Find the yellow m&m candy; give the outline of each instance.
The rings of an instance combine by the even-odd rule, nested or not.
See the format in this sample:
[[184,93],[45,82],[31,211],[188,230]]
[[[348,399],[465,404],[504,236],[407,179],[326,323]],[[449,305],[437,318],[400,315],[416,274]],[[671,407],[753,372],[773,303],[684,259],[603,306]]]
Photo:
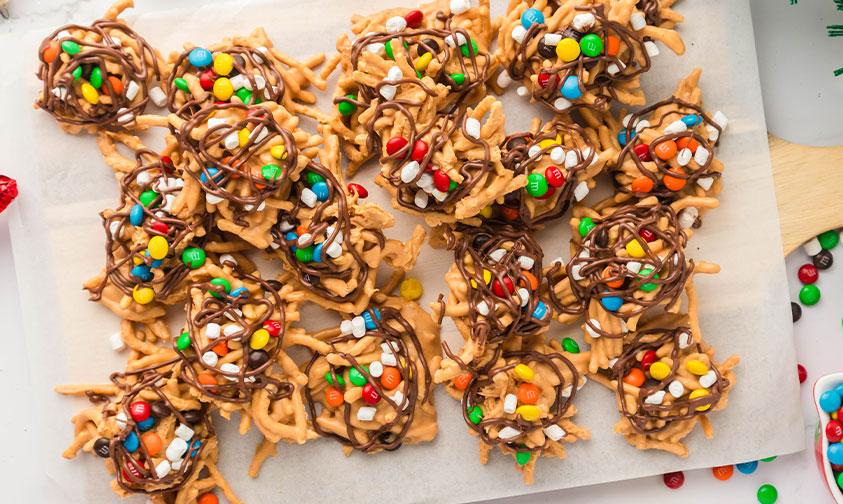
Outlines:
[[534,421],[538,419],[540,415],[539,409],[535,406],[531,405],[521,405],[516,410],[516,414],[520,414],[523,419],[527,421]]
[[644,250],[636,238],[627,243],[625,248],[631,257],[638,258],[642,258],[646,255]]
[[270,336],[269,332],[265,329],[257,329],[252,335],[250,339],[250,347],[254,350],[259,350],[265,347],[269,340]]
[[233,68],[233,57],[226,53],[222,53],[217,55],[214,59],[214,65],[213,63],[214,72],[219,75],[229,75]]
[[83,83],[81,86],[81,90],[84,98],[92,105],[96,105],[99,101],[99,95],[95,88],[91,84],[87,83]]
[[663,362],[656,362],[651,365],[649,370],[650,376],[654,379],[659,380],[663,380],[669,376],[671,372],[671,368]]
[[[693,399],[709,395],[709,391],[702,389],[695,389],[689,394],[689,399]],[[711,404],[707,405],[701,406],[694,408],[698,411],[704,411],[710,408]]]
[[577,41],[572,38],[564,38],[556,45],[556,54],[562,61],[569,62],[578,58],[581,52],[580,45]]
[[225,77],[222,77],[217,79],[214,83],[213,88],[213,93],[215,97],[219,100],[224,101],[228,101],[234,93],[234,89],[233,85],[229,79]]
[[409,300],[415,300],[421,297],[423,290],[422,285],[417,279],[413,278],[407,278],[402,282],[400,286],[399,291],[402,297]]
[[139,289],[137,285],[133,289],[133,297],[134,301],[140,304],[147,304],[154,299],[154,290],[148,287],[143,287]]
[[251,132],[252,131],[247,128],[242,128],[238,133],[238,142],[240,147],[242,147],[246,145],[249,139]]
[[270,148],[270,154],[276,159],[283,160],[287,158],[287,153],[285,147],[281,145],[276,145]]
[[[484,269],[483,274],[483,279],[485,284],[488,285],[491,280],[491,271],[487,270]],[[477,284],[475,280],[471,278],[471,284],[472,288],[477,288]]]
[[162,236],[153,236],[149,241],[148,246],[149,256],[156,260],[165,258],[169,250],[169,246],[166,239]]
[[415,69],[420,72],[425,70],[432,60],[433,56],[430,52],[426,52],[415,62]]
[[696,360],[691,360],[686,363],[686,369],[690,372],[694,374],[699,376],[703,376],[707,374],[709,370],[707,366],[703,362]]
[[562,141],[561,136],[557,134],[555,139],[550,138],[542,140],[539,143],[540,148],[545,149],[553,145],[561,145]]
[[535,375],[534,371],[528,366],[524,364],[518,364],[514,369],[514,373],[521,379],[528,382],[534,379]]

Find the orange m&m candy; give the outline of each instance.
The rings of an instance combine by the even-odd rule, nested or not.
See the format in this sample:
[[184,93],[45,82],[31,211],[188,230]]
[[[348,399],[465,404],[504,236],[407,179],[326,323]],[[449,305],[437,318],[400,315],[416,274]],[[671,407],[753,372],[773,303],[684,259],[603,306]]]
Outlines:
[[619,52],[620,46],[620,42],[618,38],[610,35],[607,40],[606,48],[607,50],[607,54],[611,56],[615,55]]
[[[198,382],[202,385],[208,386],[217,385],[218,383],[215,377],[209,373],[200,373],[197,377]],[[210,391],[215,393],[217,389],[209,389]]]
[[52,40],[49,44],[44,50],[42,54],[43,58],[45,62],[50,63],[55,59],[58,54],[60,49],[60,43],[56,40]]
[[691,137],[683,137],[676,140],[677,147],[680,149],[688,148],[692,153],[696,152],[697,148],[698,148],[699,144],[695,138]]
[[510,220],[514,220],[518,218],[518,209],[513,207],[503,206],[501,209],[501,214],[505,219]]
[[631,191],[639,193],[647,193],[653,190],[654,185],[653,180],[646,176],[642,175],[634,180],[631,185]]
[[212,349],[214,353],[221,357],[227,355],[229,349],[225,341],[220,341]]
[[677,145],[675,141],[671,140],[666,140],[656,145],[654,148],[655,153],[659,159],[666,160],[672,158],[677,152]]
[[141,438],[142,443],[146,449],[147,453],[151,456],[154,456],[160,452],[163,443],[160,437],[157,433],[153,432],[146,432]]
[[400,373],[397,368],[393,367],[384,367],[383,373],[380,378],[380,382],[383,387],[390,390],[395,389],[400,383],[402,378]]
[[521,274],[529,281],[529,287],[523,279],[521,283],[526,287],[528,287],[532,290],[536,290],[538,287],[538,280],[533,274],[526,270],[522,270]]
[[[617,276],[617,272],[614,267],[609,266],[604,269],[602,273],[602,278],[607,278]],[[611,288],[619,288],[623,285],[624,281],[623,279],[612,281],[607,281],[606,285]]]
[[338,407],[344,403],[344,396],[339,390],[334,387],[329,387],[326,391],[326,401],[330,406],[334,407]]
[[[122,95],[123,87],[122,81],[118,77],[114,76],[108,76],[108,80],[115,93],[118,95]],[[107,86],[106,88],[103,88],[108,92]]]
[[[678,191],[682,189],[686,184],[686,179],[665,175],[663,178],[663,183],[669,190],[674,191]],[[670,171],[675,173],[684,175],[684,171],[677,167],[673,167]]]
[[219,504],[219,500],[214,494],[210,493],[206,493],[199,496],[197,500],[197,504]]
[[539,392],[538,388],[535,384],[531,383],[522,383],[518,388],[517,396],[520,403],[525,404],[532,405],[536,403],[539,396]]
[[713,467],[712,471],[716,479],[723,481],[730,479],[732,477],[734,470],[734,465],[727,465],[725,466],[721,466]]
[[296,233],[300,236],[301,236],[309,232],[307,227],[303,226],[297,226],[296,229]]
[[643,371],[638,368],[632,368],[625,378],[624,377],[624,382],[635,387],[639,387],[644,384],[646,378]]
[[455,387],[459,390],[465,390],[467,387],[472,377],[470,373],[459,374],[454,380]]

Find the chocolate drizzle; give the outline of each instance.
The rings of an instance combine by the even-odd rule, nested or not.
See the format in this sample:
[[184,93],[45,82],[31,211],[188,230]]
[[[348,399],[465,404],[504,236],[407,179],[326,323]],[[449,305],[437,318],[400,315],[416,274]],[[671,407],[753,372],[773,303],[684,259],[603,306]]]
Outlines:
[[[631,116],[628,127],[622,133],[625,139],[625,144],[614,165],[609,165],[609,172],[615,174],[615,184],[620,191],[642,198],[654,195],[663,198],[675,199],[678,193],[659,183],[665,175],[693,184],[702,176],[720,177],[721,173],[709,169],[714,158],[713,147],[718,143],[722,128],[709,117],[700,106],[684,101],[674,96],[640,110]],[[688,164],[674,167],[656,155],[655,148],[661,143],[671,141],[677,142],[683,139],[689,143],[694,141],[698,143],[697,149],[707,149],[709,154],[705,162],[694,169]],[[644,162],[634,148],[642,144],[640,133],[661,129],[687,115],[694,115],[698,117],[696,124],[685,131],[662,134],[651,141],[648,147],[647,154],[651,161]],[[622,185],[617,178],[623,174],[623,165],[630,159],[637,168],[640,174],[653,182],[653,190],[646,193],[635,192],[629,185]],[[638,130],[635,126],[638,121],[645,119],[655,112],[661,114],[656,124],[651,124]],[[714,128],[719,138],[712,144],[702,135],[695,130],[699,128],[704,131],[709,127]],[[661,111],[662,107],[672,107],[668,110]]]
[[[677,215],[671,206],[655,204],[651,205],[628,205],[619,208],[606,217],[593,219],[594,225],[574,248],[571,259],[565,270],[576,300],[573,305],[565,305],[549,288],[550,302],[562,313],[578,315],[586,312],[590,301],[610,297],[620,297],[624,305],[633,305],[630,309],[608,312],[625,320],[643,313],[652,307],[663,303],[672,304],[676,302],[694,268],[693,260],[686,262],[684,251],[688,236],[679,228]],[[625,250],[626,244],[636,240],[645,254],[642,258],[632,257]],[[605,337],[620,338],[624,334],[613,334],[593,325],[589,319],[587,323],[590,329]],[[553,285],[555,274],[562,269],[558,262],[546,274],[548,281]],[[652,249],[657,243],[659,247],[658,253]],[[652,240],[648,242],[644,235],[650,236]],[[609,286],[621,282],[617,287]]]
[[[292,396],[295,388],[293,384],[275,379],[266,373],[272,366],[281,350],[285,325],[285,306],[276,290],[259,277],[247,274],[235,264],[235,271],[239,277],[257,283],[264,292],[249,292],[245,295],[231,296],[222,286],[209,283],[193,284],[188,290],[198,289],[206,293],[197,310],[190,301],[187,305],[187,323],[191,346],[183,351],[178,349],[177,340],[173,342],[174,349],[186,362],[182,369],[179,378],[208,398],[229,403],[241,404],[251,401],[253,391],[257,389],[275,388],[269,395],[269,400],[276,400]],[[214,352],[214,347],[223,343],[233,352],[239,347],[242,355],[236,372],[223,370],[206,362],[203,356],[208,352]],[[270,337],[269,342],[264,349],[250,351],[250,339],[255,331],[263,328],[264,323],[270,320],[278,321],[282,329],[277,337]],[[240,327],[239,331],[226,334],[222,330],[217,338],[211,339],[204,345],[198,344],[200,331],[210,323],[221,325],[232,323]],[[200,382],[199,375],[207,372],[219,374],[224,378],[216,384],[208,384]],[[268,353],[268,359],[260,359],[257,367],[251,367],[250,354],[257,351]],[[244,315],[248,311],[258,317],[248,321]],[[232,348],[227,342],[235,343]],[[211,292],[215,293],[220,297],[212,296]]]
[[[210,106],[192,115],[177,132],[179,144],[200,170],[196,171],[189,168],[184,170],[199,181],[205,193],[226,200],[236,205],[234,221],[239,225],[248,226],[245,216],[261,210],[261,206],[268,198],[282,196],[283,189],[288,186],[289,178],[296,166],[299,152],[292,132],[280,126],[275,120],[270,110],[262,106],[251,107],[238,103],[223,103]],[[266,166],[260,159],[260,154],[280,139],[286,155],[283,159],[273,159],[272,164],[278,168],[268,180],[261,169]],[[195,129],[208,126],[206,121],[224,111],[230,111],[243,116],[233,123],[217,124],[198,135]],[[237,137],[245,127],[251,129],[247,140],[230,149],[225,146],[226,139],[233,135]],[[210,174],[209,167],[219,171]]]
[[[148,92],[151,78],[161,79],[156,53],[143,38],[122,22],[105,19],[99,19],[90,26],[66,25],[57,29],[40,44],[38,52],[41,63],[37,75],[43,84],[41,95],[35,103],[38,107],[48,112],[59,122],[72,125],[118,128],[130,125],[144,110],[149,99]],[[75,78],[73,72],[80,71],[83,79],[89,79],[92,68],[99,68],[102,73],[98,104],[92,105],[82,96],[79,79]],[[63,31],[80,30],[87,32],[84,40],[69,36],[56,41],[56,36]],[[57,46],[66,41],[76,43],[82,49],[78,53],[70,55]],[[50,62],[46,61],[44,53],[52,45],[58,52]],[[137,93],[131,100],[127,96],[132,82],[138,86]],[[111,79],[112,75],[121,81],[121,92],[117,93]]]
[[[522,173],[528,176],[536,170],[537,166],[553,149],[560,148],[567,154],[574,153],[576,163],[568,166],[567,159],[557,167],[564,175],[564,182],[559,188],[548,184],[548,195],[537,198],[530,196],[525,188],[519,189],[513,197],[505,199],[504,206],[518,207],[518,219],[512,223],[532,228],[538,225],[563,216],[574,199],[574,189],[579,183],[579,175],[598,159],[595,147],[582,127],[572,122],[555,121],[549,128],[532,138],[526,133],[519,133],[508,136],[502,147],[502,162],[505,167],[517,173]],[[540,144],[549,140],[553,143],[542,148]],[[561,142],[556,143],[556,137],[561,137]],[[544,171],[539,171],[540,175],[545,176]],[[539,202],[546,199],[546,203]]]
[[[240,74],[247,80],[251,88],[247,105],[254,105],[266,100],[281,104],[285,91],[285,84],[279,69],[268,61],[270,57],[255,48],[237,45],[214,51],[216,53],[227,53],[233,57],[233,69],[228,75],[218,76],[211,67],[204,69],[197,68],[190,63],[188,58],[192,49],[185,50],[177,59],[167,81],[167,106],[170,111],[186,120],[203,108],[214,103],[216,99],[211,89],[205,89],[206,93],[200,98],[178,88],[174,83],[176,78],[183,78],[188,74],[199,80],[204,71],[211,71],[212,81],[221,77],[230,78]],[[262,83],[265,87],[260,89]],[[262,90],[261,96],[257,95]]]
[[[617,391],[622,412],[636,431],[642,434],[656,434],[669,428],[673,422],[689,420],[697,416],[706,414],[707,410],[698,412],[696,408],[716,405],[729,385],[729,380],[723,377],[713,362],[710,368],[717,375],[713,385],[707,389],[710,394],[692,399],[671,397],[671,403],[653,404],[644,401],[651,395],[658,392],[664,392],[666,399],[669,395],[667,391],[670,383],[674,380],[681,362],[680,353],[697,352],[701,354],[703,350],[699,344],[693,344],[682,350],[680,342],[684,339],[692,341],[691,330],[685,326],[674,329],[652,329],[640,332],[625,346],[625,350],[611,368],[611,378],[617,382]],[[672,344],[670,356],[671,370],[669,375],[657,383],[649,386],[645,383],[639,390],[636,398],[637,406],[634,412],[629,410],[625,397],[632,394],[626,391],[624,378],[647,350],[659,351],[664,345]]]
[[[411,325],[395,307],[383,306],[378,309],[370,307],[366,311],[377,328],[366,331],[364,338],[373,338],[391,346],[399,365],[395,366],[400,374],[403,387],[395,391],[401,392],[402,404],[396,403],[394,391],[392,396],[385,393],[380,384],[357,360],[359,356],[340,349],[340,345],[353,351],[357,340],[353,334],[338,336],[325,342],[331,347],[331,353],[345,360],[362,375],[380,396],[380,401],[385,401],[394,412],[394,417],[373,429],[366,429],[368,439],[358,439],[358,432],[363,429],[351,417],[353,408],[347,401],[341,405],[343,422],[346,427],[345,436],[327,430],[320,425],[312,392],[317,383],[324,383],[320,377],[311,375],[311,370],[318,361],[327,360],[325,355],[315,354],[305,368],[305,373],[308,377],[308,384],[304,391],[307,406],[314,430],[321,436],[332,438],[359,451],[370,453],[381,449],[392,451],[400,447],[413,422],[417,405],[432,401],[430,390],[432,379],[422,346]],[[338,381],[341,374],[335,366],[329,363],[331,380],[336,388],[345,393],[346,388],[354,386],[345,378],[346,386]],[[423,372],[424,384],[422,389],[418,379]],[[323,414],[329,406],[323,406]],[[419,388],[423,391],[419,398]]]
[[[173,378],[173,369],[163,370],[163,368],[172,366],[175,361],[169,361],[156,366],[123,373],[112,373],[111,381],[125,392],[118,406],[126,416],[126,425],[117,436],[109,441],[109,452],[116,469],[116,480],[118,485],[127,492],[151,495],[176,491],[184,486],[196,471],[196,464],[211,437],[215,435],[214,429],[207,411],[204,407],[198,411],[200,418],[199,422],[189,422],[185,411],[179,411],[162,390],[162,381]],[[140,398],[141,393],[153,393],[167,409],[173,413],[179,423],[191,426],[196,434],[188,444],[187,451],[179,469],[162,477],[157,477],[156,466],[144,442],[140,442],[142,433],[130,412],[130,405]],[[138,439],[140,457],[133,456],[122,443],[132,432]],[[137,378],[137,383],[131,383],[126,378]],[[157,485],[161,488],[149,490]],[[103,414],[107,414],[104,407]]]
[[[292,211],[279,210],[278,223],[271,231],[273,242],[281,247],[287,262],[296,273],[300,284],[306,289],[326,299],[336,302],[344,302],[356,299],[363,293],[371,269],[361,255],[374,247],[385,248],[386,239],[379,229],[367,229],[361,232],[364,238],[360,252],[352,240],[353,231],[359,226],[350,222],[354,211],[349,208],[346,194],[334,174],[323,165],[315,161],[310,161],[305,170],[323,177],[329,196],[323,201],[319,201],[311,208],[302,200],[302,194],[306,187],[305,181],[301,179],[293,185],[289,199],[293,204]],[[322,278],[338,279],[348,283],[353,279],[356,283],[355,287],[342,296],[334,293],[319,284]],[[292,229],[303,225],[311,236],[305,243],[299,243],[297,239],[287,240],[285,229]],[[328,255],[329,247],[334,243],[341,245],[343,254],[348,253],[352,259],[352,265],[341,263]],[[304,262],[297,257],[296,249],[309,247],[315,244],[312,262]],[[314,209],[309,216],[304,215],[310,208]]]
[[637,8],[641,10],[645,17],[647,24],[658,26],[661,20],[660,11],[659,0],[640,0],[636,4]]
[[[460,225],[456,232],[463,235],[458,238],[454,232],[446,232],[447,246],[454,251],[456,267],[466,284],[467,302],[469,306],[468,319],[472,339],[483,345],[500,343],[510,336],[526,337],[533,336],[538,331],[549,324],[550,313],[547,309],[539,319],[534,316],[534,312],[541,301],[538,294],[538,280],[541,276],[543,254],[540,247],[528,232],[508,226],[488,226],[472,227]],[[521,292],[522,287],[528,292],[527,302],[522,307]],[[482,303],[487,313],[484,317],[479,307]],[[525,269],[522,260],[533,263]],[[507,324],[502,318],[507,316],[513,319]],[[497,261],[493,256],[501,254],[501,250],[505,251]],[[484,272],[489,272],[488,283],[484,277]]]
[[[204,214],[186,221],[172,215],[165,209],[182,189],[181,185],[173,183],[178,177],[171,176],[175,169],[155,152],[148,149],[135,150],[136,166],[120,179],[122,205],[112,213],[102,212],[103,225],[106,232],[106,259],[105,276],[99,285],[90,289],[90,300],[97,301],[101,299],[103,291],[109,281],[126,295],[131,296],[135,287],[149,287],[153,289],[156,300],[163,301],[170,297],[187,276],[190,270],[180,259],[181,251],[192,244],[202,248],[206,239],[205,231],[210,225],[209,216]],[[155,236],[162,236],[168,241],[169,251],[158,268],[150,266],[157,261],[146,255],[149,240]],[[138,261],[150,268],[152,279],[146,280],[130,274]],[[141,226],[132,225],[130,216],[135,205],[142,209],[143,219]],[[157,194],[147,205],[141,204],[140,195],[147,190],[155,190]],[[141,185],[139,177],[149,180]],[[160,228],[159,224],[166,225],[166,232]]]
[[[604,49],[600,55],[592,57],[582,55],[571,62],[564,62],[553,56],[557,61],[549,66],[543,64],[551,60],[543,58],[538,52],[529,57],[527,49],[536,37],[544,37],[548,26],[543,23],[535,23],[527,30],[514,58],[507,67],[508,74],[514,79],[521,80],[526,76],[534,74],[543,75],[547,83],[544,87],[537,83],[532,84],[531,94],[534,99],[555,112],[568,111],[582,107],[603,109],[619,98],[613,86],[617,83],[627,81],[649,70],[651,62],[643,40],[625,26],[604,17],[604,5],[594,5],[592,6],[577,6],[574,10],[591,12],[596,18],[595,25],[587,32],[577,32],[571,27],[555,32],[565,37],[573,36],[581,38],[592,33],[599,35],[603,41]],[[596,98],[592,104],[577,102],[560,109],[553,104],[560,96],[561,86],[569,76],[577,76],[580,92],[594,92]],[[618,38],[621,47],[616,55],[608,55],[608,36]],[[592,78],[589,70],[590,82],[586,83],[584,73],[599,62],[603,62],[606,66]],[[607,71],[610,64],[616,65],[619,71],[613,75]],[[636,54],[640,54],[643,59],[636,59]]]

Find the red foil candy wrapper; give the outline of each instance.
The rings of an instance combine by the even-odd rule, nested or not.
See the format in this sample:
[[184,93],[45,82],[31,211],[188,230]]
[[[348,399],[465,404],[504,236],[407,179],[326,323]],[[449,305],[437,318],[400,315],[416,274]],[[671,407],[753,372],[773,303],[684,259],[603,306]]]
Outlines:
[[0,212],[4,211],[7,207],[18,195],[17,184],[15,180],[3,175],[0,175]]

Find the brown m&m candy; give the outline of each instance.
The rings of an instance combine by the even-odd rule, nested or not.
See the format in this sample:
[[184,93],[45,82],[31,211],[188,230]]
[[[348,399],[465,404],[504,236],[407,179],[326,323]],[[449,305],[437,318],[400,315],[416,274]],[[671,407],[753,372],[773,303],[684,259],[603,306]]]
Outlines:
[[108,458],[110,455],[110,440],[103,437],[96,440],[94,444],[93,451],[99,456],[103,458]]
[[812,262],[815,267],[820,270],[824,270],[829,268],[833,263],[833,256],[829,250],[823,250],[812,257]]

